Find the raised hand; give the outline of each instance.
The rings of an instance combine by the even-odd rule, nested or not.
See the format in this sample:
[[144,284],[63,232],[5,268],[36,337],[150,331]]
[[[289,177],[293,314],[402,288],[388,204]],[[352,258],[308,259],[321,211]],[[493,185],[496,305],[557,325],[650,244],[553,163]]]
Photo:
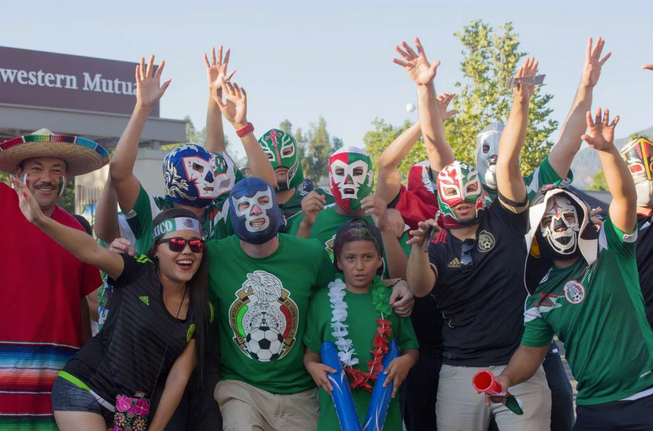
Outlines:
[[301,202],[302,214],[302,219],[301,223],[308,227],[312,227],[320,211],[324,209],[326,198],[315,191],[312,191],[304,197]]
[[587,86],[594,87],[598,82],[603,64],[610,58],[611,54],[609,51],[602,59],[601,55],[605,42],[600,36],[597,40],[596,44],[592,49],[592,38],[589,38],[588,44],[586,49],[585,62],[582,77],[582,84]]
[[459,111],[455,110],[447,111],[448,106],[452,100],[457,96],[453,93],[439,93],[437,96],[438,107],[443,121],[459,113]]
[[598,107],[594,121],[592,118],[591,111],[586,113],[588,130],[581,138],[590,145],[589,146],[598,151],[603,151],[608,150],[614,146],[614,130],[619,121],[619,116],[616,116],[610,124],[609,119],[609,109],[606,108],[603,114],[603,119],[601,122],[601,108]]
[[417,53],[403,40],[400,47],[395,45],[395,50],[402,56],[405,61],[395,59],[391,60],[405,69],[415,84],[420,85],[426,85],[431,84],[436,75],[437,68],[440,64],[440,60],[430,64],[427,59],[421,43],[417,37],[414,40],[417,49]]
[[426,246],[431,236],[438,234],[441,230],[441,229],[436,223],[434,219],[429,219],[429,220],[418,223],[418,229],[409,231],[410,238],[406,243],[410,245],[415,245],[419,246],[424,247]]
[[10,178],[19,199],[19,206],[23,214],[28,221],[37,225],[41,218],[45,217],[38,203],[33,196],[28,187],[15,176],[11,176]]
[[377,228],[382,231],[391,228],[390,224],[386,216],[387,210],[387,204],[376,194],[367,195],[361,202],[361,206],[365,209],[365,214],[371,216]]
[[247,95],[245,89],[226,80],[222,86],[225,98],[225,102],[222,101],[221,95],[214,93],[213,95],[214,99],[219,106],[224,117],[238,130],[239,130],[248,125],[246,115],[247,117]]
[[227,49],[223,60],[222,52],[223,54],[223,45],[218,48],[217,58],[215,48],[211,48],[211,62],[209,59],[208,55],[204,54],[205,63],[207,70],[207,80],[209,89],[212,93],[217,92],[221,94],[224,83],[232,78],[236,71],[227,72],[230,55],[230,49]]
[[[525,63],[519,68],[516,77],[519,78],[526,78],[535,76],[537,74],[537,70],[539,63],[534,57],[526,59]],[[520,96],[524,99],[529,99],[534,95],[535,86],[522,83],[519,83],[517,86],[513,87],[513,92],[516,96]]]
[[141,58],[140,64],[136,65],[135,76],[137,87],[136,93],[137,101],[137,105],[147,108],[153,107],[161,98],[170,84],[171,79],[166,80],[161,86],[160,81],[161,77],[166,61],[162,61],[157,70],[153,73],[154,65],[154,55],[152,55],[146,68],[144,58]]

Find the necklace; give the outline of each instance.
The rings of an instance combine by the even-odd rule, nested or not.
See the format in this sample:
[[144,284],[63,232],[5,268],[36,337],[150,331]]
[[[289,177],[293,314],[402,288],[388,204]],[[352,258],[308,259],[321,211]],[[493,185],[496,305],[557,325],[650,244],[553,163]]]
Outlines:
[[353,367],[359,363],[352,339],[346,338],[349,335],[347,321],[347,303],[343,301],[346,294],[346,286],[340,274],[337,279],[329,284],[329,297],[333,316],[331,320],[332,335],[336,340],[335,344],[338,350],[338,355],[345,371],[351,378],[350,385],[352,389],[361,388],[371,392],[373,388],[370,383],[375,382],[382,368],[382,360],[388,350],[388,346],[392,333],[391,322],[385,318],[390,316],[394,312],[388,302],[390,295],[386,286],[378,275],[374,278],[371,288],[373,306],[379,317],[375,320],[378,325],[373,341],[372,360],[367,361],[367,373]]

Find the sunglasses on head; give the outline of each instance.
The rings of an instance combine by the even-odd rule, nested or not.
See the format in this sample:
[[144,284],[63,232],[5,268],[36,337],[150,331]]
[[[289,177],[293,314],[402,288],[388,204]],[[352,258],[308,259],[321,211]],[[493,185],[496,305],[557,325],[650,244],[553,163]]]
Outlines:
[[186,244],[188,244],[192,252],[197,253],[203,252],[205,245],[205,241],[202,239],[188,239],[177,237],[162,239],[158,241],[159,244],[168,243],[169,249],[174,252],[182,252],[186,248]]
[[473,260],[471,255],[471,251],[472,251],[475,245],[475,241],[472,239],[464,239],[461,249],[461,259],[460,257],[461,270],[465,273],[470,272],[473,268]]

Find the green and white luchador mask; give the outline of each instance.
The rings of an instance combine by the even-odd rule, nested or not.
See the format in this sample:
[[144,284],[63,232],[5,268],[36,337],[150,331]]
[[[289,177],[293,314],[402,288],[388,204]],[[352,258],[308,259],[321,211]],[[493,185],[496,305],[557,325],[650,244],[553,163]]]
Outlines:
[[370,156],[362,149],[355,147],[343,147],[331,156],[328,164],[330,189],[335,200],[338,205],[348,212],[355,212],[361,208],[361,200],[372,193],[374,178],[374,173]]
[[296,140],[289,134],[281,130],[275,129],[271,129],[262,136],[258,141],[266,154],[277,176],[277,191],[281,191],[293,189],[302,183],[304,178],[300,160],[299,161],[298,146]]

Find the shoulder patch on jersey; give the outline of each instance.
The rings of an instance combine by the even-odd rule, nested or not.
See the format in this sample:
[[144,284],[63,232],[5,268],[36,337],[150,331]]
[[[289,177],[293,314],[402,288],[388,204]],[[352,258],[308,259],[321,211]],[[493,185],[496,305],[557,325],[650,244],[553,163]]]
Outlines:
[[135,257],[136,261],[140,263],[153,263],[148,257],[147,255],[140,255]]
[[139,296],[139,300],[140,300],[145,304],[148,306],[149,306],[149,296],[145,295],[147,296]]
[[191,324],[188,329],[186,339],[187,337],[187,343],[189,343],[193,336],[195,331],[195,324]]

